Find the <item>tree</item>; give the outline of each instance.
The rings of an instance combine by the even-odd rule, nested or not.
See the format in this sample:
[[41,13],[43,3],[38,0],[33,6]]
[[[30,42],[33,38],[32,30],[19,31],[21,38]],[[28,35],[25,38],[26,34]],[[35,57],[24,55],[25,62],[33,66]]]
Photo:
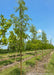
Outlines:
[[48,43],[47,36],[46,38],[46,34],[43,30],[42,33],[42,43]]
[[11,25],[10,20],[8,20],[5,18],[4,17],[2,14],[0,17],[0,46],[1,44],[6,45],[7,44],[7,40],[6,36],[5,36],[8,29]]
[[46,35],[46,34],[43,30],[42,32],[42,48],[43,46],[42,53],[42,59],[43,57],[43,49],[47,48],[46,47],[46,45],[48,42]]
[[28,40],[26,43],[26,50],[34,50],[32,48],[32,44],[31,40]]
[[37,39],[37,32],[35,26],[32,24],[30,27],[30,31],[32,34],[32,38],[31,36],[32,40]]
[[50,44],[52,44],[52,39],[50,39]]
[[[35,55],[37,59],[37,51],[36,49],[38,49],[38,43],[35,44],[34,40],[35,41],[39,38],[39,36],[37,36],[37,31],[34,25],[32,23],[32,26],[30,26],[30,31],[32,34],[32,39],[31,39],[33,43],[32,45],[33,49],[35,49]],[[36,71],[37,69],[37,60],[36,61]],[[35,39],[36,39],[36,40],[35,40]]]
[[28,22],[29,20],[30,19],[28,15],[25,14],[25,10],[27,10],[27,6],[26,8],[24,0],[18,0],[19,7],[16,7],[15,11],[16,9],[16,12],[19,11],[19,17],[17,17],[12,14],[11,16],[13,25],[14,25],[14,31],[17,37],[19,37],[20,45],[20,59],[21,57],[20,64],[20,72],[21,70],[20,75],[22,75],[22,57],[23,45],[23,41],[25,37],[26,39],[27,35],[24,33],[29,29],[27,28],[29,24]]
[[16,35],[14,35],[13,31],[10,31],[10,35],[8,41],[9,39],[9,50],[13,52],[16,50],[16,44],[17,38],[16,40]]

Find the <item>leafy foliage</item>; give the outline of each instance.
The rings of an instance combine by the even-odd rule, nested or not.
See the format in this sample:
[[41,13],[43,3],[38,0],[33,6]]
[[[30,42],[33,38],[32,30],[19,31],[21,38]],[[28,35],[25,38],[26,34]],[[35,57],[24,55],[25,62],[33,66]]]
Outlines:
[[11,20],[8,20],[5,18],[4,17],[2,14],[0,17],[0,44],[7,44],[7,37],[6,39],[5,34],[11,25],[11,21],[10,23]]

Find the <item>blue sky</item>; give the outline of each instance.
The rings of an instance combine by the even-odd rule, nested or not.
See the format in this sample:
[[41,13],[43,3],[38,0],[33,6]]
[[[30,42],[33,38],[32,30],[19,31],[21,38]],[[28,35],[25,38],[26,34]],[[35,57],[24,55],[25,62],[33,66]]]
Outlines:
[[[31,24],[34,24],[36,26],[37,30],[44,30],[46,33],[49,40],[52,39],[53,41],[52,42],[54,45],[54,0],[25,0],[26,4],[27,8],[28,6],[28,11],[26,12],[32,19]],[[10,14],[14,14],[18,15],[18,13],[15,13],[14,7],[18,6],[16,2],[16,0],[0,0],[0,14],[3,14],[6,18],[10,18],[9,17]]]

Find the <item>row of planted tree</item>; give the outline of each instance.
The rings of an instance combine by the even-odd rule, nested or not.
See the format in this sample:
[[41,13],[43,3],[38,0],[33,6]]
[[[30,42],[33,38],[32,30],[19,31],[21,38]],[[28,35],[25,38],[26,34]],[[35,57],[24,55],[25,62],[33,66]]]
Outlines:
[[[30,18],[29,17],[26,13],[25,15],[25,10],[27,10],[27,6],[26,8],[24,0],[18,0],[18,7],[15,8],[15,12],[18,12],[18,16],[15,16],[15,14],[11,14],[10,17],[10,19],[3,18],[5,17],[2,15],[0,17],[0,46],[3,45],[8,45],[8,50],[7,48],[8,52],[12,52],[19,51],[20,53],[21,60],[20,61],[21,75],[22,75],[22,51],[27,50],[29,51],[30,50],[45,49],[53,49],[54,47],[51,43],[50,41],[50,44],[48,40],[47,39],[46,34],[43,30],[42,33],[42,34],[38,36],[38,32],[33,24],[31,25],[29,21],[32,19]],[[11,31],[8,33],[9,28]],[[28,34],[32,33],[31,34],[31,35]],[[29,33],[28,31],[29,29]]]

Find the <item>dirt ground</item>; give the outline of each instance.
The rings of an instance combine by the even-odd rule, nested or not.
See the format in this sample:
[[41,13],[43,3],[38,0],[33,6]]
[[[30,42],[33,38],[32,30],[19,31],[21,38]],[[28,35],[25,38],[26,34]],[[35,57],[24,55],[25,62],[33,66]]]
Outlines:
[[46,55],[47,56],[44,56],[42,60],[38,62],[37,66],[36,68],[36,64],[34,68],[31,67],[31,68],[30,72],[27,72],[26,75],[45,75],[46,71],[45,67],[46,67],[49,61],[51,56],[54,52],[54,51],[52,52],[51,53]]
[[[46,55],[47,56],[44,56],[42,60],[38,61],[37,67],[36,68],[36,64],[34,68],[30,67],[30,71],[25,74],[28,75],[44,75],[45,71],[45,64],[47,66],[48,61],[49,63],[50,57],[54,52],[54,51],[52,52],[51,53]],[[1,67],[0,70],[0,71],[10,67],[20,63],[21,62],[15,62],[15,63],[5,66]],[[32,56],[23,60],[21,61],[23,62],[30,59],[34,57],[35,56]],[[36,71],[36,69],[37,69],[37,70]]]

